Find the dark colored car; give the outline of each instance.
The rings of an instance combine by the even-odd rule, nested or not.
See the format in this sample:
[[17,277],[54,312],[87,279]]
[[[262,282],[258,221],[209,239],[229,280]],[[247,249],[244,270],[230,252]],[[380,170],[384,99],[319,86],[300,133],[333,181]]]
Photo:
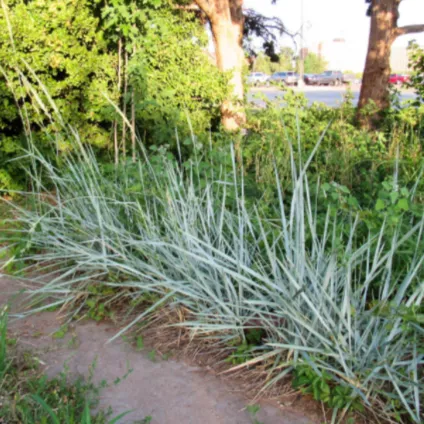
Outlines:
[[314,85],[315,83],[316,75],[314,74],[304,74],[304,80],[305,84],[310,85]]
[[392,74],[391,76],[390,74],[389,83],[391,84],[402,85],[405,83],[409,82],[410,78],[408,75],[398,74]]
[[315,77],[310,80],[310,84],[317,85],[327,85],[338,86],[343,84],[343,73],[339,71],[326,71],[321,74],[315,75]]

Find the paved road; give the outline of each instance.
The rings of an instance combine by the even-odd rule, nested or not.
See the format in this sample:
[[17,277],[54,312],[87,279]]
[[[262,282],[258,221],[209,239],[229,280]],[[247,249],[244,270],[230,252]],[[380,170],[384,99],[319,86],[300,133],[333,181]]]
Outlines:
[[[310,104],[314,102],[321,102],[333,107],[337,106],[342,102],[344,94],[346,93],[346,89],[344,87],[340,88],[336,87],[315,87],[307,86],[302,90],[295,87],[293,91],[298,92],[303,91],[308,99]],[[252,88],[248,94],[249,99],[259,105],[264,105],[264,101],[255,98],[255,95],[259,94],[264,94],[271,100],[284,95],[284,92],[281,91],[272,87],[273,88]],[[404,91],[401,95],[401,101],[413,99],[415,96],[412,92]],[[354,97],[353,101],[356,106],[359,98],[359,87],[354,87],[352,90]]]

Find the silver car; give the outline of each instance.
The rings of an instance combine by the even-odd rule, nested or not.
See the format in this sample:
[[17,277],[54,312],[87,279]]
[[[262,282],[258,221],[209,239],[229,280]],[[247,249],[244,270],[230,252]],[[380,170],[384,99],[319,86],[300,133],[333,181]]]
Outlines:
[[254,86],[263,85],[268,85],[270,77],[266,74],[261,72],[255,72],[250,74],[247,78],[247,83],[250,85],[256,85]]
[[283,83],[287,85],[297,85],[299,80],[299,76],[297,73],[290,71],[286,71],[288,72],[278,72],[274,73],[271,77],[271,82],[278,83]]

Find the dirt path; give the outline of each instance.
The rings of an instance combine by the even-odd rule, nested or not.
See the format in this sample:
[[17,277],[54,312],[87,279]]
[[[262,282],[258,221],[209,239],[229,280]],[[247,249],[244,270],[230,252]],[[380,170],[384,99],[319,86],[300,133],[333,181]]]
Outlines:
[[[133,423],[148,416],[152,416],[151,424],[249,424],[253,422],[245,408],[249,401],[241,394],[230,390],[228,384],[205,369],[191,366],[183,362],[154,358],[143,351],[138,352],[130,345],[122,340],[106,344],[117,329],[109,325],[88,321],[78,325],[59,340],[51,337],[60,324],[57,320],[55,313],[44,313],[29,318],[25,318],[11,323],[11,329],[18,334],[21,345],[26,349],[37,350],[41,359],[46,365],[46,373],[53,376],[61,371],[66,363],[72,373],[86,375],[91,364],[96,360],[95,382],[105,380],[111,385],[102,392],[101,405],[113,407],[114,415],[130,410],[135,410],[123,419],[121,423]],[[262,424],[311,424],[317,422],[298,411],[262,402],[257,418]],[[17,283],[0,274],[0,306],[7,302]],[[132,372],[117,385],[112,384],[116,379],[124,376],[130,368]]]

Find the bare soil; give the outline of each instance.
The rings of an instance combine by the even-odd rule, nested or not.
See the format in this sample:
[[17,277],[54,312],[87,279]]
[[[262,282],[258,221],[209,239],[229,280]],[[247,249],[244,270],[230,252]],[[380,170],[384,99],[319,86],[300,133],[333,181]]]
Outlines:
[[[138,351],[130,344],[121,339],[108,343],[109,339],[118,331],[111,323],[96,323],[92,321],[85,321],[77,324],[67,332],[64,338],[59,339],[52,337],[61,324],[57,314],[52,311],[11,321],[10,330],[17,335],[21,348],[36,352],[48,375],[53,376],[62,371],[65,364],[73,375],[87,375],[90,366],[96,361],[95,382],[105,380],[110,384],[101,392],[101,406],[107,407],[111,406],[115,415],[125,411],[132,410],[121,422],[126,423],[133,423],[148,416],[152,417],[151,424],[250,424],[254,422],[245,407],[250,403],[247,394],[237,389],[237,382],[229,383],[218,376],[210,369],[193,365],[181,360],[164,359],[146,349]],[[298,410],[302,403],[294,407],[283,407],[275,402],[265,400],[257,403],[261,406],[256,418],[262,424],[314,424],[320,422],[318,416],[308,410]],[[20,288],[19,283],[0,274],[0,307],[7,303]],[[118,378],[122,381],[114,385]]]

